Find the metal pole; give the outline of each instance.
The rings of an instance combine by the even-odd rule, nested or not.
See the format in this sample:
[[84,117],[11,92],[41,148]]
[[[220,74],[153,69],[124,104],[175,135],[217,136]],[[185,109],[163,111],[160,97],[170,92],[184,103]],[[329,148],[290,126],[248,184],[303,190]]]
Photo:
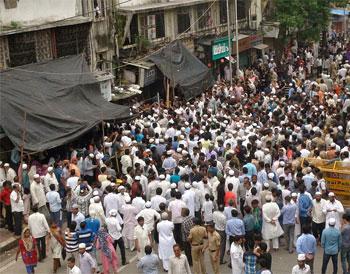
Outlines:
[[231,61],[232,55],[231,35],[230,20],[229,2],[229,0],[226,0],[227,12],[227,26],[228,38],[229,56],[229,62],[230,80],[230,84],[232,87],[232,65]]
[[236,74],[238,77],[239,73],[239,52],[238,41],[239,43],[238,34],[238,24],[237,7],[237,0],[235,0],[235,32],[236,52]]

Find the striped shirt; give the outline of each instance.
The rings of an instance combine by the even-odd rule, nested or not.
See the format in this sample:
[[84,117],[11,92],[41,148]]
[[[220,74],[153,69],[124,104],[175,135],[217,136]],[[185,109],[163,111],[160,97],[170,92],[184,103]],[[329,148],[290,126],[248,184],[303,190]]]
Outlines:
[[86,251],[89,252],[92,250],[92,246],[93,238],[92,230],[90,229],[85,229],[83,230],[79,230],[77,233],[78,239],[78,243],[85,243],[86,247]]
[[65,232],[65,242],[66,244],[65,248],[67,253],[72,253],[78,251],[78,240],[77,233],[75,232]]

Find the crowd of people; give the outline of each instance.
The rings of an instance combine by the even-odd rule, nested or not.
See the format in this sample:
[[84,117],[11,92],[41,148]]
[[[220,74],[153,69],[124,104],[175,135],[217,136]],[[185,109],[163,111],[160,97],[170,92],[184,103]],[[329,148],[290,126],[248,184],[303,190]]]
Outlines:
[[[330,33],[328,43],[327,56],[318,55],[311,47],[300,47],[294,42],[278,62],[272,51],[236,78],[232,86],[222,79],[199,97],[188,102],[177,99],[169,109],[154,103],[149,109],[135,104],[133,111],[139,114],[134,120],[117,125],[106,124],[106,136],[102,139],[77,148],[70,146],[68,151],[54,155],[42,153],[38,156],[26,156],[24,162],[20,162],[14,150],[10,163],[0,163],[0,178],[3,183],[0,197],[6,228],[20,238],[16,261],[20,252],[28,274],[34,273],[35,267],[47,257],[46,250],[51,250],[54,274],[61,266],[62,261],[66,258],[69,274],[118,273],[119,266],[128,264],[124,250],[129,249],[137,254],[137,266],[144,274],[157,274],[159,268],[171,274],[194,274],[220,273],[220,264],[232,268],[232,274],[272,274],[272,256],[282,245],[298,263],[290,271],[294,274],[314,274],[314,260],[318,244],[323,249],[322,274],[326,273],[328,262],[332,259],[334,274],[338,273],[338,257],[340,253],[343,274],[350,274],[350,215],[328,186],[321,171],[311,159],[337,161],[349,166],[350,132],[350,45],[340,36]],[[212,269],[206,269],[203,256],[209,256]]]

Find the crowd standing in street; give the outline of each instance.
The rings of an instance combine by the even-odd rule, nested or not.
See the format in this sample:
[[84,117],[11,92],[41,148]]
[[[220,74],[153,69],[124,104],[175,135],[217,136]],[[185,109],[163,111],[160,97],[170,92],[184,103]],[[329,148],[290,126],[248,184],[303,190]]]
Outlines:
[[[330,49],[325,56],[312,51],[311,47],[298,47],[296,54],[288,49],[277,63],[271,51],[236,77],[232,86],[223,78],[199,97],[187,102],[177,99],[169,109],[156,103],[149,107],[135,105],[132,110],[137,114],[132,121],[108,126],[102,141],[92,141],[81,147],[69,146],[69,151],[53,155],[42,153],[37,158],[29,156],[16,168],[7,163],[0,163],[0,178],[3,182],[0,197],[5,213],[6,229],[21,237],[16,258],[20,252],[28,274],[34,272],[34,267],[47,257],[46,249],[50,250],[53,260],[53,273],[57,271],[66,259],[69,274],[117,273],[121,265],[126,265],[125,249],[129,249],[137,255],[137,266],[143,273],[156,274],[159,267],[171,274],[194,274],[219,273],[219,266],[227,264],[234,274],[246,273],[271,274],[272,256],[282,247],[289,251],[291,257],[298,262],[290,272],[309,274],[313,273],[318,243],[323,248],[322,274],[326,273],[329,260],[333,262],[333,273],[337,273],[338,259],[340,255],[343,274],[349,274],[350,238],[350,216],[335,193],[330,191],[322,172],[311,160],[338,161],[345,165],[350,164],[350,45],[341,36],[331,33],[328,41],[329,49],[337,44],[337,55],[345,56],[340,61]],[[329,71],[328,66],[319,67],[319,59],[334,61],[335,71]],[[211,269],[206,269],[204,258],[208,253]],[[29,226],[22,229],[24,220]]]

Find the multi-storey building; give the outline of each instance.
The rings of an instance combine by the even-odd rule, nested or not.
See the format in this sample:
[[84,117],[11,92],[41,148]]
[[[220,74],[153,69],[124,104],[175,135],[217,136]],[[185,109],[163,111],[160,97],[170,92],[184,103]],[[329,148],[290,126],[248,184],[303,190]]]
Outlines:
[[112,61],[115,54],[114,39],[114,26],[112,18],[113,2],[108,0],[23,0],[19,1],[15,0],[0,0],[0,69],[49,60],[69,55],[80,54],[85,54],[87,60],[91,67],[91,71],[100,70],[112,71]]

